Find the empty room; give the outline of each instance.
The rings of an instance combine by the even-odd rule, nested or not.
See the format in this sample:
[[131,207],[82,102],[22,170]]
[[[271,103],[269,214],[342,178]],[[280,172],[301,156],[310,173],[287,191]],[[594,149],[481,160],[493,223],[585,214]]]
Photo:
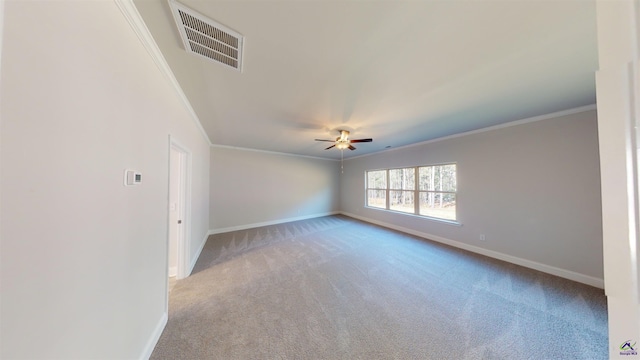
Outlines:
[[640,1],[373,1],[35,0],[1,0],[0,11],[0,359],[635,359],[640,335],[637,122],[640,117]]

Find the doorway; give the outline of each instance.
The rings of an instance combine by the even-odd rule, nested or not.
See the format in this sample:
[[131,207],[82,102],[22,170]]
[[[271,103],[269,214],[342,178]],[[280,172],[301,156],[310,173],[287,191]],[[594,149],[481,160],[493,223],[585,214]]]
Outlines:
[[189,171],[190,167],[190,152],[183,146],[178,143],[175,139],[170,137],[169,168],[168,229],[168,257],[167,261],[168,279],[168,293],[177,280],[184,278],[188,274],[189,256],[189,216],[190,202],[189,193],[190,175]]

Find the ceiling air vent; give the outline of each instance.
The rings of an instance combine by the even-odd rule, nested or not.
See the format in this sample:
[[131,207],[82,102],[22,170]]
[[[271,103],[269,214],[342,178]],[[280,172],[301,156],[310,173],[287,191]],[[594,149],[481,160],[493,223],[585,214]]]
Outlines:
[[242,69],[242,49],[244,37],[236,32],[175,1],[169,0],[173,14],[186,50],[191,53],[201,56],[213,61],[227,65],[239,71]]

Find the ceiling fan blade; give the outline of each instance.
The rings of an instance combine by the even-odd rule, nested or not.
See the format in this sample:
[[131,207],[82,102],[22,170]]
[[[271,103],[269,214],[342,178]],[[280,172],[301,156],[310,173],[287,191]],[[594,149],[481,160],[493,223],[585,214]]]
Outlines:
[[319,139],[315,139],[315,141],[320,141],[331,142],[335,142],[335,140],[331,140]]
[[325,150],[328,150],[336,146],[335,144],[333,145],[332,145],[326,148]]
[[357,149],[353,146],[351,145],[350,144],[348,148],[353,151],[353,150]]
[[351,143],[358,143],[371,142],[374,140],[370,138],[367,139],[362,139],[350,140]]

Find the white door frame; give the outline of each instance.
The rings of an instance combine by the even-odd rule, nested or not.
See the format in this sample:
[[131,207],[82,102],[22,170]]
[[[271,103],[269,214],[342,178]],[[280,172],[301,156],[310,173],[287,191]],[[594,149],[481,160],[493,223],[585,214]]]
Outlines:
[[[180,176],[181,180],[180,193],[179,212],[182,216],[182,225],[179,229],[177,249],[177,273],[176,278],[180,279],[184,278],[189,274],[190,256],[191,222],[191,168],[192,155],[189,149],[183,145],[173,137],[169,135],[169,145],[168,150],[169,160],[171,157],[171,149],[179,151],[181,158]],[[166,261],[167,277],[168,279],[169,263],[170,240],[169,221],[170,217],[169,194],[167,196],[167,245],[167,257]],[[169,188],[170,190],[171,172],[171,165],[169,162]]]

